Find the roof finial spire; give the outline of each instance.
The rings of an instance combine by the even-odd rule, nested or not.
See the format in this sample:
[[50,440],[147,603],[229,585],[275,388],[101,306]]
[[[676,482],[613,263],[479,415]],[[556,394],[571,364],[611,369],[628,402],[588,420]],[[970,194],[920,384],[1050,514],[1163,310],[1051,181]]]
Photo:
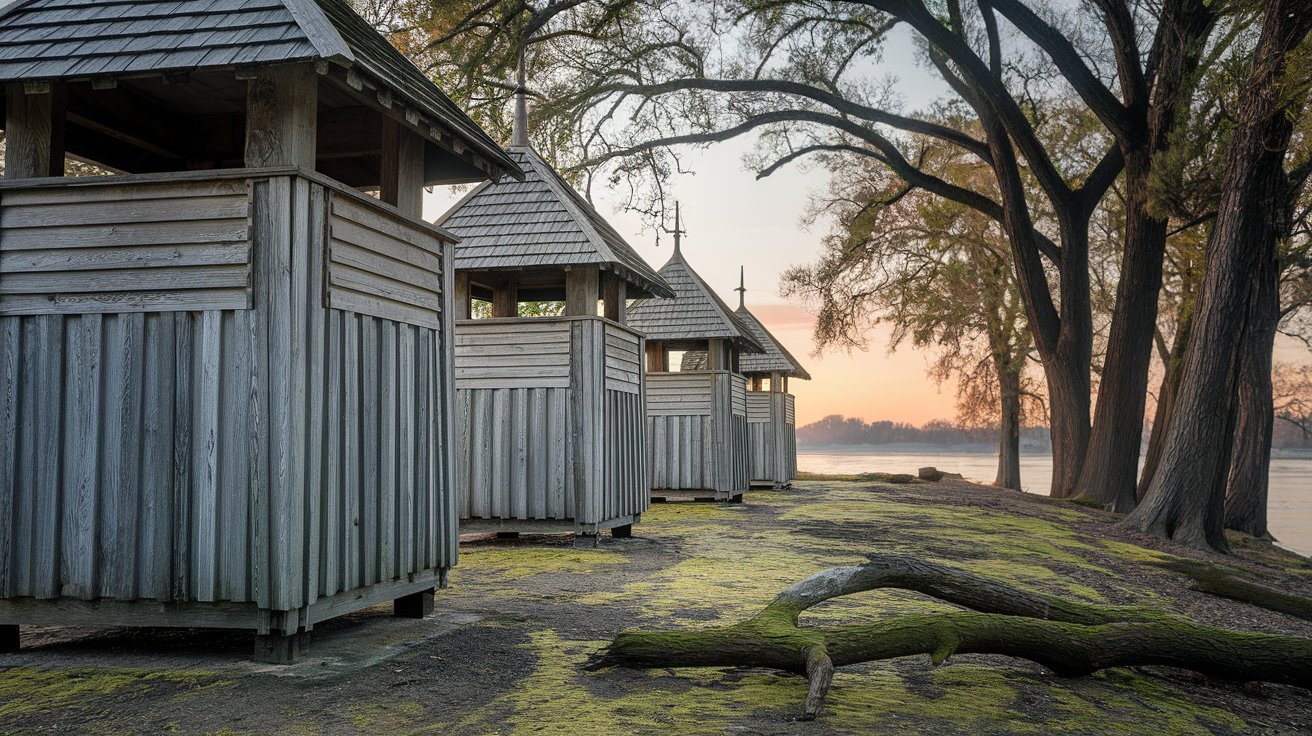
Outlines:
[[745,267],[740,264],[740,285],[735,289],[739,294],[740,300],[739,309],[745,309]]
[[511,145],[517,147],[526,147],[530,146],[528,135],[528,121],[526,91],[526,42],[520,47],[517,65],[517,87],[515,93],[515,106],[513,119],[512,140]]
[[681,227],[681,220],[679,203],[676,199],[675,204],[675,224],[672,233],[674,241],[674,251],[676,255],[680,254],[681,236],[687,232]]

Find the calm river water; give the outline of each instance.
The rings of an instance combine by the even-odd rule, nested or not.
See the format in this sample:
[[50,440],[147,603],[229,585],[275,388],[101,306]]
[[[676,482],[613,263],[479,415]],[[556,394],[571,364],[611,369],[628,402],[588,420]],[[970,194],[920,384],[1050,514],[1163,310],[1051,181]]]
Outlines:
[[[852,474],[866,472],[915,473],[919,467],[933,466],[945,471],[960,473],[970,480],[992,482],[996,473],[996,456],[988,452],[918,447],[906,449],[871,447],[809,449],[799,448],[798,469],[804,472]],[[1312,557],[1312,455],[1305,453],[1277,453],[1272,460],[1269,506],[1269,528],[1282,546]],[[1021,474],[1024,490],[1038,494],[1048,494],[1051,471],[1051,456],[1039,453],[1025,453],[1021,460]]]

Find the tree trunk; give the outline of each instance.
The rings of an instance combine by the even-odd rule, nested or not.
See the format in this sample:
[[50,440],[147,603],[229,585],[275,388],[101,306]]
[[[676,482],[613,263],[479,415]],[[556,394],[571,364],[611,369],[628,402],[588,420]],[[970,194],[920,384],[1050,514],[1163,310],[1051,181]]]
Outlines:
[[1254,280],[1261,281],[1254,328],[1247,334],[1245,343],[1242,347],[1239,387],[1236,399],[1237,422],[1227,486],[1224,519],[1225,527],[1257,537],[1268,537],[1267,510],[1270,457],[1274,418],[1272,378],[1272,350],[1280,316],[1278,267],[1273,259],[1264,263],[1266,271]]
[[[1245,681],[1262,680],[1312,688],[1312,640],[1288,636],[1229,631],[1206,626],[1150,608],[1098,606],[1035,593],[958,569],[905,555],[876,554],[863,566],[824,570],[788,588],[755,617],[733,625],[688,631],[624,631],[589,661],[588,670],[616,666],[644,668],[741,666],[770,668],[810,677],[811,683],[803,718],[813,718],[821,707],[836,666],[928,653],[935,665],[958,653],[999,654],[1033,660],[1062,676],[1077,676],[1114,666],[1161,665],[1184,667],[1217,678]],[[798,627],[800,613],[829,599],[881,588],[899,588],[918,592],[974,611],[898,616],[867,624]]]
[[1164,373],[1161,388],[1159,392],[1153,425],[1136,494],[1138,499],[1142,500],[1160,463],[1162,449],[1179,388],[1185,351],[1188,343],[1192,320],[1193,304],[1187,304],[1178,322],[1179,325],[1172,349],[1164,367]]
[[1053,471],[1050,495],[1059,498],[1070,497],[1081,474],[1089,443],[1092,351],[1092,313],[1089,299],[1090,287],[1088,259],[1088,217],[1070,215],[1062,219],[1062,264],[1058,278],[1060,286],[1060,334],[1054,351],[1040,349],[1048,391],[1051,440],[1053,455]]
[[1236,127],[1230,142],[1217,217],[1208,244],[1205,274],[1184,364],[1180,389],[1164,442],[1161,463],[1140,506],[1125,520],[1126,525],[1193,546],[1223,551],[1227,549],[1223,531],[1225,491],[1235,427],[1234,397],[1239,383],[1242,347],[1254,338],[1250,333],[1264,329],[1259,309],[1271,285],[1254,279],[1275,266],[1277,241],[1288,233],[1291,186],[1282,164],[1292,133],[1292,106],[1304,104],[1301,96],[1284,94],[1285,55],[1307,35],[1312,19],[1301,0],[1272,0],[1265,5],[1263,23],[1251,73],[1239,102]]
[[1001,409],[1000,418],[999,463],[994,485],[1005,488],[1021,490],[1021,483],[1019,458],[1021,421],[1020,372],[1014,369],[1007,356],[994,352],[994,363],[999,382],[999,390]]
[[1149,180],[1152,162],[1147,148],[1126,153],[1127,220],[1124,253],[1088,449],[1073,496],[1096,501],[1104,507],[1124,514],[1136,506],[1136,479],[1144,419],[1148,379],[1166,239],[1166,220],[1149,215]]

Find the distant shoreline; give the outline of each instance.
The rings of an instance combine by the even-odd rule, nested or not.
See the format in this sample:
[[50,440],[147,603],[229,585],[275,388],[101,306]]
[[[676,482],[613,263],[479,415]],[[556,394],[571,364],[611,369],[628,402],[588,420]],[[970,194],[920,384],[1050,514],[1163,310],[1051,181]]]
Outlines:
[[[889,443],[885,444],[840,445],[798,445],[798,452],[845,454],[957,454],[997,456],[997,448],[990,444],[976,443],[972,444],[944,445],[928,443]],[[1312,459],[1312,448],[1273,448],[1272,457],[1294,459]],[[1028,456],[1046,456],[1051,454],[1050,448],[1021,447],[1021,454]]]

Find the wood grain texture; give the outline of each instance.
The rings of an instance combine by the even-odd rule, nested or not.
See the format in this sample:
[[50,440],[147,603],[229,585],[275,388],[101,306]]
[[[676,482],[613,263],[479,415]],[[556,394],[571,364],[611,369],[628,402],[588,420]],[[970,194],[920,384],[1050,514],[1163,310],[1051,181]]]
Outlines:
[[652,492],[658,495],[668,491],[684,491],[715,498],[730,498],[747,490],[750,472],[745,387],[745,380],[741,375],[726,371],[648,373],[645,384],[647,399],[648,463]]

